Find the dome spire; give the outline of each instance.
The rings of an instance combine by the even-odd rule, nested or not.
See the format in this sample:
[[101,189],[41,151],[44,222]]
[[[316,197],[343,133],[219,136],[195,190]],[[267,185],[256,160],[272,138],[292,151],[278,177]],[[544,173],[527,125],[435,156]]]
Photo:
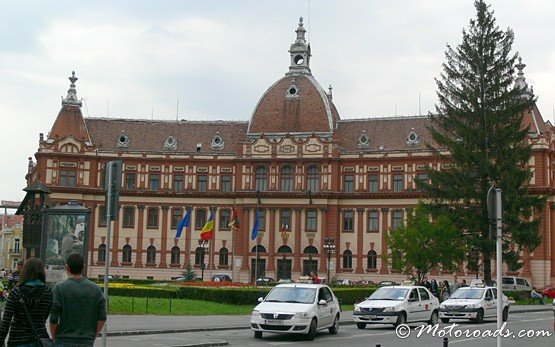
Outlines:
[[75,83],[78,79],[75,75],[75,71],[72,71],[72,76],[68,78],[71,82],[69,90],[68,88],[68,93],[65,99],[62,99],[62,105],[73,105],[81,107],[82,106],[82,102],[78,99],[77,98],[76,92]]
[[518,69],[517,76],[515,80],[515,84],[517,88],[519,88],[522,92],[523,96],[527,97],[525,98],[530,98],[533,94],[532,90],[528,85],[524,76],[524,74],[523,70],[526,66],[526,64],[522,63],[522,59],[520,56],[518,59],[519,63],[514,66]]
[[311,75],[310,67],[309,66],[309,62],[311,55],[310,48],[310,44],[307,44],[305,37],[306,29],[304,28],[303,19],[304,18],[300,17],[298,27],[296,31],[297,36],[295,41],[290,47],[289,51],[291,58],[291,64],[289,70],[288,75],[293,74],[298,74]]

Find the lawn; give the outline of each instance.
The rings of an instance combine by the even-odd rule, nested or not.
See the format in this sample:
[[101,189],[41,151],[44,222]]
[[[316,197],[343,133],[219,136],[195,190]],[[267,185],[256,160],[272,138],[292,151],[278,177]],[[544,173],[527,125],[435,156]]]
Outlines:
[[[109,314],[119,314],[138,315],[142,314],[165,315],[189,315],[193,316],[204,315],[250,315],[253,309],[257,305],[232,305],[199,300],[181,299],[147,298],[143,298],[116,296],[110,296],[109,301]],[[342,309],[348,311],[353,310],[353,305],[342,305]]]

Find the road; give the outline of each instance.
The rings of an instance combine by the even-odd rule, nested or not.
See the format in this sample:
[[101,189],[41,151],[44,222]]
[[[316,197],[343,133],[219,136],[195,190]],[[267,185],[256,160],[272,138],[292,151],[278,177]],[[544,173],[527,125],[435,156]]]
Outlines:
[[[266,346],[289,345],[301,346],[317,344],[321,347],[350,346],[366,346],[373,347],[380,343],[382,347],[401,347],[409,346],[443,347],[443,338],[422,333],[418,338],[418,333],[424,326],[416,324],[411,324],[410,337],[403,339],[399,338],[392,326],[379,325],[369,326],[365,330],[360,330],[354,325],[341,325],[338,335],[331,335],[326,331],[320,332],[314,341],[306,341],[300,336],[280,334],[265,334],[262,340],[254,339],[252,330],[229,330],[171,334],[126,336],[109,337],[107,345],[121,347],[141,347],[184,346],[204,343],[228,341],[231,346]],[[504,338],[502,347],[518,347],[522,346],[531,347],[553,347],[555,343],[555,334],[553,334],[553,312],[548,312],[516,313],[510,316],[506,328],[516,334],[521,330],[531,330],[535,332],[542,330],[552,333],[551,337],[517,338]],[[486,346],[496,346],[496,339],[492,337],[477,337],[473,334],[482,334],[487,330],[494,332],[496,328],[496,321],[489,320],[480,325],[461,321],[454,321],[457,325],[452,331],[453,336],[458,332],[463,336],[455,337],[449,337],[449,346],[463,347]],[[448,324],[440,323],[436,336],[441,331],[452,326],[452,322]],[[97,340],[95,347],[102,346],[101,341]]]

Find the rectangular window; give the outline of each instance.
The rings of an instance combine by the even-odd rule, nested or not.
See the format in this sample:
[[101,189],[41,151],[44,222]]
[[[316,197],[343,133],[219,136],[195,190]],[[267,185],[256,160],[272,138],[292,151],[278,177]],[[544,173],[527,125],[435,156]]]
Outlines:
[[160,187],[160,175],[158,174],[150,174],[150,183],[149,185],[150,191],[159,191]]
[[354,176],[352,175],[348,175],[344,176],[344,192],[349,193],[353,193],[354,191]]
[[204,226],[206,222],[207,217],[206,214],[206,210],[204,209],[197,209],[195,213],[195,229],[202,229]]
[[394,230],[401,226],[403,222],[403,211],[401,210],[397,210],[393,212],[393,214],[392,229]]
[[127,190],[135,190],[136,188],[136,174],[134,173],[127,173],[125,177],[126,177],[126,181],[125,185]]
[[259,226],[259,230],[265,230],[266,220],[266,210],[264,209],[260,209],[258,210]]
[[421,188],[421,183],[426,183],[428,180],[428,174],[426,173],[419,173],[417,176],[417,184],[416,188],[419,190],[423,190]]
[[150,228],[157,228],[158,226],[158,208],[154,207],[150,207],[152,208],[148,208],[147,223],[147,227]]
[[59,185],[65,187],[75,187],[76,185],[76,172],[72,170],[61,170],[60,173],[60,181]]
[[222,175],[221,178],[221,191],[224,192],[232,192],[232,176],[228,175]]
[[231,219],[231,211],[227,209],[222,209],[221,211],[220,209],[219,228],[221,230],[228,230],[230,229],[229,225],[231,222],[230,217]]
[[350,210],[346,210],[348,211],[344,211],[343,218],[344,216],[343,223],[343,232],[353,232],[354,230],[354,211]]
[[404,189],[403,179],[403,175],[401,174],[396,174],[394,175],[393,176],[393,188],[394,192],[402,192]]
[[379,224],[379,215],[378,211],[369,211],[368,218],[368,232],[378,232]]
[[207,183],[208,183],[206,175],[198,175],[197,180],[197,191],[200,192],[207,192]]
[[291,230],[291,210],[287,209],[285,209],[281,211],[280,225],[281,225],[280,228],[282,228],[286,230]]
[[369,192],[373,193],[378,192],[379,188],[379,175],[375,174],[371,174],[370,176],[369,174]]
[[107,211],[106,210],[106,206],[101,206],[100,205],[99,210],[98,227],[106,227],[107,225],[107,220],[106,215]]
[[179,193],[183,192],[184,190],[184,176],[181,174],[176,174],[178,175],[174,175],[173,186],[174,192]]
[[135,208],[131,206],[127,206],[125,207],[124,208],[124,214],[122,223],[122,227],[127,228],[132,228],[134,227],[135,213]]
[[179,222],[182,219],[183,211],[181,208],[173,208],[172,211],[171,217],[170,228],[175,229],[177,229]]
[[317,229],[317,211],[315,210],[307,210],[306,221],[306,231],[308,231],[315,232]]
[[20,240],[19,238],[15,238],[14,241],[14,254],[19,254],[20,250]]

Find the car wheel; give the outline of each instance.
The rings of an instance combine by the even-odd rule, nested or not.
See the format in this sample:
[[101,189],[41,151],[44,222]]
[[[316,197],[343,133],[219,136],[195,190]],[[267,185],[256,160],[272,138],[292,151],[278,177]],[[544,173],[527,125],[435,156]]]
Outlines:
[[437,311],[433,311],[431,315],[430,320],[428,322],[429,325],[437,325],[438,323],[438,313]]
[[254,337],[258,339],[261,339],[262,337],[262,333],[263,335],[262,331],[254,331]]
[[356,324],[358,329],[365,329],[365,328],[367,324],[366,323],[362,323],[358,322]]
[[502,314],[502,320],[503,322],[507,322],[509,313],[509,308],[507,307],[505,307]]
[[445,323],[449,323],[450,319],[448,318],[441,318],[441,322]]
[[333,324],[329,329],[329,333],[332,334],[336,334],[338,333],[339,325],[339,315],[336,315],[335,319],[334,320]]
[[316,336],[317,330],[317,321],[314,317],[311,322],[309,330],[307,334],[307,339],[310,340],[314,340]]
[[473,321],[474,322],[479,324],[483,322],[484,314],[484,310],[482,309],[480,309],[477,314],[476,317]]
[[398,326],[406,323],[407,319],[406,313],[403,311],[398,317],[396,323],[393,325]]

